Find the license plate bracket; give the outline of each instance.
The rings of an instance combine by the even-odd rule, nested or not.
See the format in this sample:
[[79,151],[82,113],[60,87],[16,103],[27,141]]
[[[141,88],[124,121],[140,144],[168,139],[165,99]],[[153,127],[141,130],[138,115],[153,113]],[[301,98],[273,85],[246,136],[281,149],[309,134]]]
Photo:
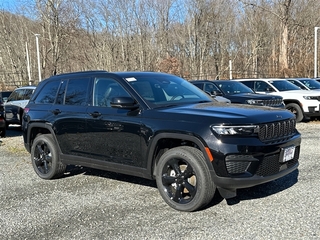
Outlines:
[[295,151],[296,147],[294,146],[290,146],[288,147],[282,148],[280,156],[279,162],[284,163],[293,159],[295,154]]

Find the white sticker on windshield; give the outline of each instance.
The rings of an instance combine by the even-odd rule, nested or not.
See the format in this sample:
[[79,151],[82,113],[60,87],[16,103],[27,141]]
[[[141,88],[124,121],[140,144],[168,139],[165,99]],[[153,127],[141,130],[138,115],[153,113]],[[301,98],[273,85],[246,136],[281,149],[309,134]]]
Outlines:
[[136,78],[132,77],[128,78],[125,79],[129,82],[136,81],[137,81]]

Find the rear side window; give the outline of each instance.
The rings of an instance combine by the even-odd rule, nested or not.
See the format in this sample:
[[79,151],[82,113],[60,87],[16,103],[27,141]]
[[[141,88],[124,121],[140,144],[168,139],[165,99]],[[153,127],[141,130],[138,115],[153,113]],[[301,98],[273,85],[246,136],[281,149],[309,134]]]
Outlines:
[[65,98],[65,105],[78,105],[83,106],[87,105],[87,98],[88,88],[90,80],[89,78],[84,78],[80,79],[70,79],[67,86]]
[[46,84],[40,92],[38,96],[36,97],[35,102],[35,103],[40,104],[53,104],[55,99],[56,95],[60,82],[58,81],[51,81]]

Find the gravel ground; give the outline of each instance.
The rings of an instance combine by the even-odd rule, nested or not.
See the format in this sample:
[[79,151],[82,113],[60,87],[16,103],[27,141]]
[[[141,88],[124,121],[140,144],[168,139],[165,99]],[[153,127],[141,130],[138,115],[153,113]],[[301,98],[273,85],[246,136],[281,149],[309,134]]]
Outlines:
[[170,208],[162,199],[156,188],[155,182],[129,176],[84,168],[73,167],[68,169],[68,173],[64,178],[46,181],[37,177],[32,168],[29,155],[24,149],[20,131],[12,127],[8,130],[8,136],[2,140],[0,147],[0,239],[156,239],[320,239],[320,160],[320,137],[319,133],[320,121],[305,123],[299,123],[298,128],[302,135],[302,146],[300,158],[300,165],[298,170],[282,178],[272,182],[251,188],[238,190],[237,201],[228,202],[217,195],[209,207],[199,212],[189,213],[178,212]]

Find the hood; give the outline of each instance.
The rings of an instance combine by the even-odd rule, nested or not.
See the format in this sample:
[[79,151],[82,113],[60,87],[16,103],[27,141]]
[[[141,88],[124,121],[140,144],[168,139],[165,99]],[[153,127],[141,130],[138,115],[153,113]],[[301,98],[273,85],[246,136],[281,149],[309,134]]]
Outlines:
[[216,103],[211,102],[207,103],[203,103],[188,105],[176,106],[172,106],[165,109],[153,109],[159,111],[158,117],[162,116],[163,118],[167,120],[171,119],[203,123],[207,122],[211,124],[215,123],[218,124],[226,124],[230,123],[235,124],[258,124],[279,121],[288,119],[295,118],[295,115],[289,111],[285,109],[281,109],[268,107],[264,106],[263,107],[255,106],[244,104],[236,104]]

